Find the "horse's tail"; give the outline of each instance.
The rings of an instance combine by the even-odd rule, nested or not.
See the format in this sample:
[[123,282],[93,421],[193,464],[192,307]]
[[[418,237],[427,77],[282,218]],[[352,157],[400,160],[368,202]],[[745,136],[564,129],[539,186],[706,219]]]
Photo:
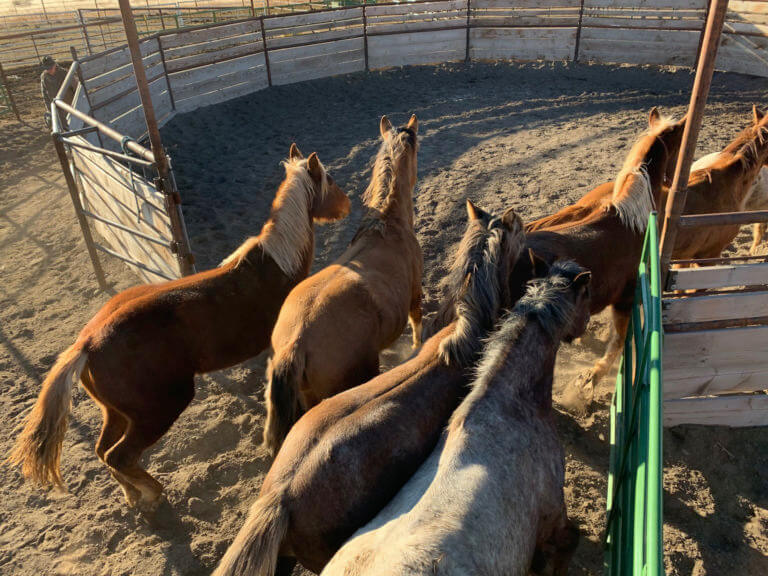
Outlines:
[[266,400],[268,412],[264,432],[263,446],[275,456],[292,426],[301,414],[299,399],[297,394],[304,371],[304,355],[294,349],[291,353],[277,360],[271,359],[268,365],[268,382],[266,396]]
[[35,405],[26,422],[25,426],[8,458],[8,462],[14,466],[20,465],[24,476],[42,485],[53,484],[63,486],[60,468],[61,449],[68,422],[68,415],[71,403],[72,385],[80,376],[85,367],[88,356],[80,344],[75,344],[64,351],[59,357],[43,383],[42,388]]
[[279,491],[273,491],[258,498],[251,508],[247,520],[220,562],[213,576],[274,576],[281,544],[288,530],[289,514],[282,502]]

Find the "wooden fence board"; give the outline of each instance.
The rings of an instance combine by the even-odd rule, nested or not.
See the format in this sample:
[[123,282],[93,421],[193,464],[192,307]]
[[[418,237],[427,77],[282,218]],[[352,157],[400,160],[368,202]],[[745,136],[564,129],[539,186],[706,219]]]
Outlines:
[[581,59],[602,62],[677,65],[693,66],[695,61],[700,33],[696,31],[674,31],[583,28],[581,34],[580,53]]
[[[93,107],[97,108],[106,102],[129,90],[136,90],[137,86],[132,67],[128,67],[127,74],[117,81],[98,89],[91,89],[89,85],[89,96]],[[158,60],[157,64],[145,69],[147,80],[155,80],[159,77],[164,76],[165,72],[161,61]]]
[[690,323],[764,316],[768,310],[768,291],[732,293],[676,298],[667,298],[662,301],[662,317],[665,324]]
[[[206,42],[186,44],[172,49],[168,49],[163,45],[166,62],[180,58],[206,52],[213,52],[244,44],[261,42],[261,35],[260,28],[256,30],[248,33],[230,37],[215,39]],[[163,37],[160,38],[162,44]]]
[[204,52],[168,61],[166,61],[166,69],[169,74],[186,68],[203,66],[216,63],[223,60],[236,58],[256,53],[263,50],[260,39],[258,42],[243,44],[220,50],[208,52]]
[[326,12],[315,12],[297,15],[286,16],[282,16],[274,18],[266,18],[264,21],[265,30],[272,30],[276,28],[286,28],[322,22],[329,22],[361,17],[363,9],[358,7],[345,10],[337,10]]
[[259,31],[261,26],[257,19],[244,22],[195,30],[186,31],[182,31],[175,33],[162,35],[162,43],[164,50],[171,50],[178,47],[209,42],[209,41],[238,36]]
[[534,9],[545,8],[579,8],[581,4],[581,0],[472,0],[471,3],[472,8],[485,8],[502,9],[507,10],[511,8],[516,9],[523,9],[530,8]]
[[376,36],[368,38],[369,64],[371,68],[420,64],[428,64],[464,60],[466,52],[466,30],[453,30],[412,33],[384,36]]
[[[215,64],[192,69],[186,71],[169,74],[169,78],[172,90],[175,94],[177,90],[183,86],[193,84],[246,69],[255,67],[262,66],[264,62],[264,57],[263,53],[259,53]],[[270,60],[272,56],[270,53]]]
[[665,401],[663,409],[663,416],[664,426],[669,427],[684,424],[717,425],[735,427],[768,426],[768,396],[764,395],[738,395]]
[[359,26],[351,28],[336,29],[310,33],[293,36],[286,36],[267,38],[267,45],[269,50],[274,50],[282,47],[309,44],[321,43],[336,40],[341,40],[363,35],[362,19]]
[[716,62],[717,69],[765,77],[768,76],[768,38],[762,37],[749,37],[730,35],[723,35]]
[[450,0],[446,1],[412,4],[406,3],[394,5],[379,6],[375,5],[366,6],[366,14],[368,18],[375,20],[379,16],[398,14],[405,14],[428,13],[461,10],[466,10],[467,6],[466,0]]
[[342,40],[313,45],[284,49],[270,50],[269,55],[270,65],[273,66],[284,62],[288,62],[316,56],[324,55],[363,49],[363,38],[356,38],[354,39]]
[[622,8],[641,8],[648,9],[652,8],[661,9],[706,9],[707,0],[626,0],[624,3],[616,0],[585,0],[584,7],[597,7],[611,9]]
[[[81,67],[82,73],[87,85],[88,80],[129,64],[131,63],[130,54],[127,46],[120,49],[100,56],[88,61],[82,62]],[[140,41],[140,49],[141,53],[144,58],[153,53],[158,52],[159,48],[158,41],[154,38],[144,40]]]
[[574,27],[578,25],[578,11],[574,14],[551,14],[529,15],[496,16],[484,15],[476,15],[473,11],[473,16],[470,18],[472,27],[513,27],[528,26],[546,28],[549,26],[572,26]]
[[262,54],[260,63],[255,63],[248,67],[234,71],[228,74],[205,79],[195,83],[180,86],[174,90],[174,97],[177,104],[189,98],[200,96],[219,90],[225,90],[232,86],[247,83],[254,83],[261,86],[254,89],[260,89],[267,85],[267,78],[263,55]]
[[202,107],[216,104],[248,94],[252,93],[267,87],[266,76],[264,78],[251,82],[244,82],[239,84],[205,93],[179,102],[177,102],[177,112],[181,113],[191,111]]
[[[104,106],[93,111],[94,115],[99,119],[106,122],[110,122],[126,113],[141,105],[140,96],[137,89],[122,97]],[[167,84],[164,76],[149,83],[150,94],[153,101],[153,105],[157,111],[159,107],[163,94],[167,93]]]
[[509,28],[502,29],[489,28],[470,30],[470,57],[477,59],[511,59],[527,61],[534,60],[562,60],[572,57],[575,48],[576,28],[551,29]]
[[768,285],[768,263],[743,264],[674,269],[670,271],[670,290],[680,290],[718,288],[741,286]]

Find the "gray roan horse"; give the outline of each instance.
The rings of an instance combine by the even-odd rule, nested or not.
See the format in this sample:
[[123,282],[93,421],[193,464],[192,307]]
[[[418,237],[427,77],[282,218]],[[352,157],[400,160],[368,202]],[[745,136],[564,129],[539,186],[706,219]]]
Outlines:
[[565,574],[578,539],[578,532],[567,518],[563,493],[565,457],[552,420],[552,382],[556,354],[561,340],[569,341],[583,333],[589,318],[589,273],[571,261],[555,262],[547,278],[533,281],[527,292],[491,337],[471,391],[453,415],[442,439],[426,462],[384,510],[340,549],[323,571],[322,576],[447,575],[523,575],[546,566],[557,574]]
[[482,340],[493,328],[501,311],[523,292],[527,275],[516,281],[508,269],[521,254],[525,241],[522,222],[511,210],[498,219],[468,203],[469,222],[446,282],[447,292],[438,316],[441,329],[427,340],[416,357],[370,381],[328,399],[308,411],[289,432],[263,484],[260,496],[252,506],[248,519],[219,566],[215,576],[289,574],[296,560],[318,573],[343,543],[383,508],[430,455],[451,415],[468,391],[472,376],[470,371],[482,349]]

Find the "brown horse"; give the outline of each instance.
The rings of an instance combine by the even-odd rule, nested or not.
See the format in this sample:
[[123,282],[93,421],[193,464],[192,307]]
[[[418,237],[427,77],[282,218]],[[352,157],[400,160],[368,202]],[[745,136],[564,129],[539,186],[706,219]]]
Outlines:
[[523,253],[524,237],[520,219],[510,210],[499,220],[468,203],[469,221],[447,280],[447,290],[438,317],[451,323],[427,340],[416,357],[364,384],[330,398],[309,410],[291,429],[270,470],[246,522],[216,571],[216,576],[248,575],[271,576],[276,572],[287,576],[297,559],[308,568],[318,573],[344,541],[376,514],[400,489],[433,449],[450,416],[468,390],[472,370],[484,338],[493,327],[501,310],[512,304],[508,287],[512,283],[521,293],[527,277],[507,282],[511,265]]
[[374,164],[372,179],[363,198],[367,211],[351,244],[335,262],[298,284],[288,296],[276,322],[272,336],[273,355],[269,363],[266,397],[268,412],[264,433],[264,446],[275,454],[290,428],[302,413],[323,399],[373,378],[379,371],[379,352],[393,343],[400,336],[408,318],[412,327],[414,349],[421,343],[422,253],[414,232],[412,195],[417,176],[417,118],[413,115],[406,126],[395,130],[385,115],[379,124],[382,142]]
[[581,386],[587,389],[588,399],[592,399],[595,385],[609,369],[621,351],[633,302],[637,271],[649,212],[661,205],[663,184],[670,174],[680,146],[686,119],[676,122],[662,118],[654,108],[650,115],[650,129],[633,145],[615,182],[602,185],[589,193],[573,207],[569,207],[552,216],[533,223],[529,226],[528,246],[548,263],[561,259],[572,259],[593,273],[591,313],[595,314],[610,306],[612,310],[613,330],[605,354],[582,379]]
[[308,274],[314,251],[313,221],[334,220],[348,215],[350,201],[329,175],[314,153],[304,160],[294,143],[285,164],[286,177],[278,189],[269,218],[259,236],[250,238],[217,268],[165,283],[133,287],[111,298],[82,330],[75,343],[62,353],[45,380],[40,395],[9,458],[11,464],[20,465],[25,476],[44,484],[63,484],[60,469],[60,453],[67,422],[72,386],[78,379],[102,410],[104,423],[95,451],[121,486],[129,504],[150,508],[158,503],[163,486],[139,465],[141,453],[163,436],[194,397],[194,375],[231,366],[259,353],[268,346],[271,331],[283,301],[291,289]]
[[584,332],[589,318],[589,274],[573,262],[556,262],[548,276],[533,283],[489,340],[470,392],[453,414],[447,429],[436,448],[394,499],[337,552],[322,572],[322,576],[409,576],[524,575],[551,566],[555,575],[564,576],[578,541],[578,529],[568,520],[564,498],[565,458],[552,415],[552,384],[556,355],[561,341],[570,341]]
[[[768,116],[753,105],[753,123],[738,136],[704,168],[693,171],[689,178],[684,214],[694,214],[743,211],[749,207],[756,189],[755,184],[762,169],[768,159]],[[740,229],[739,225],[691,228],[681,228],[678,232],[673,253],[674,259],[711,258],[719,257],[724,249],[733,241]],[[754,252],[762,236],[760,225],[756,225],[752,250]],[[757,198],[757,209],[765,206],[758,203],[765,198]]]

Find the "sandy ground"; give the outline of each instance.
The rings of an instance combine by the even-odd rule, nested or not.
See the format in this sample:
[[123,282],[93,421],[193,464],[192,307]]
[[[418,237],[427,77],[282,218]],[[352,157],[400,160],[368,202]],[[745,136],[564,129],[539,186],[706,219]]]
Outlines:
[[[465,221],[462,202],[468,197],[492,212],[513,205],[526,220],[553,212],[615,175],[653,104],[678,117],[684,111],[693,77],[688,71],[592,66],[479,64],[417,68],[353,75],[276,88],[174,118],[162,134],[174,160],[192,244],[200,268],[213,266],[249,235],[258,231],[282,173],[279,163],[295,140],[306,154],[315,150],[354,201],[350,219],[318,230],[316,268],[340,253],[353,234],[360,216],[360,198],[377,144],[379,115],[386,113],[398,124],[415,112],[420,118],[419,182],[415,196],[416,226],[424,252],[426,308],[434,311],[436,289]],[[110,576],[134,574],[197,575],[209,573],[237,531],[267,469],[267,459],[257,448],[263,421],[263,357],[198,379],[196,400],[162,441],[149,453],[149,470],[167,486],[167,500],[149,520],[126,508],[119,489],[92,452],[101,422],[100,413],[81,389],[77,391],[62,460],[68,494],[25,486],[17,472],[0,467],[0,575],[68,574]],[[0,117],[0,453],[10,450],[15,425],[32,404],[47,369],[109,295],[98,290],[50,142],[37,116],[42,112],[31,72],[14,83],[27,125]],[[768,430],[679,427],[665,433],[665,549],[669,575],[767,574],[768,566]],[[608,400],[612,383],[605,381],[596,412],[586,417],[560,410],[556,418],[567,453],[567,499],[570,512],[580,525],[582,540],[572,565],[572,574],[601,574],[608,445]],[[703,153],[721,148],[747,123],[752,102],[764,102],[768,80],[732,75],[716,76],[700,142]],[[580,344],[562,348],[558,366],[556,400],[605,347],[607,317],[600,315]],[[105,260],[108,277],[118,291],[137,281],[122,264]],[[407,348],[408,335],[383,356],[386,367],[400,361]],[[732,249],[745,251],[751,237],[745,228]]]

